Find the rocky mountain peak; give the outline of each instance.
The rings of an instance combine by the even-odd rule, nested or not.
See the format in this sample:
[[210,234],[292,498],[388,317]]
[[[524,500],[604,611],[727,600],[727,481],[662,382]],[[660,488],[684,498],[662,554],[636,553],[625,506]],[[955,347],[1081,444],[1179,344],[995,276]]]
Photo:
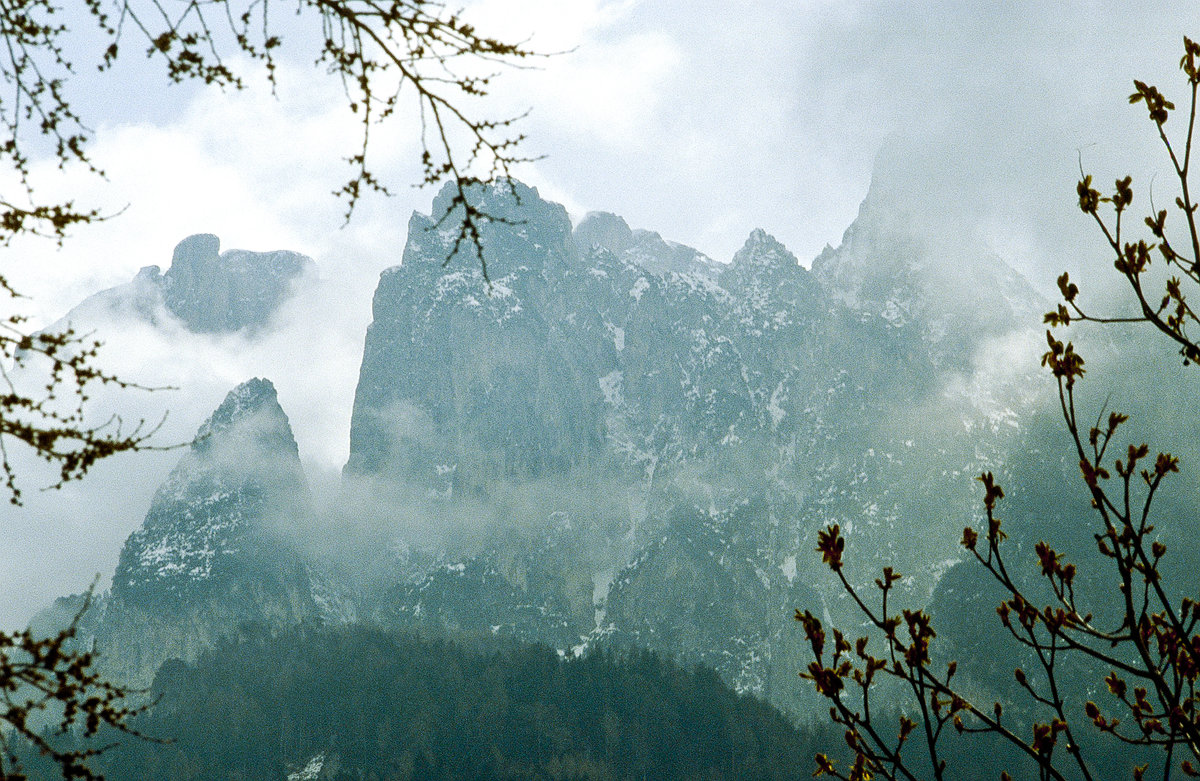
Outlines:
[[300,543],[314,513],[288,421],[269,380],[255,378],[233,389],[197,434],[197,440],[156,492],[141,526],[126,539],[109,590],[86,614],[82,635],[97,651],[106,677],[137,687],[147,686],[163,660],[174,658],[191,661],[218,642],[248,625],[282,627],[321,615]]
[[252,379],[236,387],[199,430],[190,451],[184,455],[155,495],[143,523],[126,541],[113,581],[113,594],[135,602],[155,603],[165,599],[191,599],[238,573],[254,573],[273,558],[281,522],[308,512],[307,490],[289,420],[279,405],[274,386],[266,379]]
[[237,428],[253,424],[257,436],[263,438],[262,447],[273,447],[282,446],[288,455],[298,455],[298,450],[286,415],[279,404],[275,387],[269,380],[262,378],[253,378],[241,384],[227,394],[226,398],[200,428],[193,448],[202,448],[212,439],[227,435]]
[[827,246],[812,263],[812,271],[831,296],[856,311],[868,313],[888,308],[888,302],[896,303],[899,297],[911,297],[918,294],[927,268],[933,260],[928,233],[898,217],[890,210],[879,208],[880,194],[873,190],[864,198],[855,221],[844,231],[840,244],[836,247]]
[[925,344],[936,363],[947,367],[964,368],[977,345],[984,339],[1021,327],[1036,326],[1045,304],[1027,280],[969,232],[949,231],[936,220],[920,213],[922,206],[884,184],[877,189],[874,182],[854,222],[847,229],[838,248],[826,248],[812,263],[812,270],[828,297],[845,305],[863,321],[875,321]]
[[743,246],[735,255],[731,263],[723,269],[719,278],[719,284],[730,293],[735,302],[733,306],[735,317],[754,333],[785,327],[812,314],[821,296],[819,286],[810,273],[800,265],[796,257],[774,237],[762,229],[757,229],[752,232]]
[[699,274],[704,277],[715,278],[720,269],[720,265],[694,248],[666,240],[657,232],[640,229],[631,229],[624,219],[617,215],[605,212],[589,212],[574,230],[573,235],[577,247],[584,253],[593,248],[600,247],[658,276],[670,274]]
[[645,230],[634,230],[632,234],[633,238],[633,245],[625,255],[645,269],[661,276],[671,273],[682,274],[697,274],[708,279],[715,279],[720,272],[722,266],[706,255],[691,247],[675,242],[666,240],[656,232]]
[[[571,237],[571,222],[564,206],[543,200],[537,190],[514,180],[504,179],[467,188],[465,198],[486,217],[477,221],[481,243],[488,248],[486,258],[490,280],[494,283],[491,292],[505,296],[509,289],[505,279],[513,275],[529,279],[548,267],[560,267],[574,261],[577,256]],[[460,194],[454,183],[447,183],[435,198],[429,214],[414,213],[409,223],[408,238],[400,267],[383,273],[397,273],[405,285],[420,275],[424,285],[436,286],[442,295],[457,294],[461,286],[476,287],[481,283],[479,260],[470,241],[460,242],[459,226],[463,215],[462,205],[455,203]]]
[[219,262],[220,246],[220,239],[214,234],[195,234],[184,239],[177,244],[172,255],[171,271],[178,277],[193,274],[203,274]]
[[221,254],[219,237],[209,234],[197,234],[184,239],[174,249],[171,268],[161,277],[165,306],[193,331],[203,333],[233,332],[245,329],[254,330],[265,326],[280,305],[290,296],[293,283],[305,275],[315,273],[315,262],[303,255],[291,251],[255,252],[230,249]]
[[[557,234],[570,234],[570,222],[564,207],[559,204],[544,200],[537,189],[512,179],[500,179],[490,183],[473,186],[467,189],[466,198],[480,211],[492,218],[484,225],[505,225],[505,220],[517,225],[516,234],[522,234],[521,227],[527,225],[534,229],[552,228]],[[459,192],[453,183],[446,183],[433,201],[431,215],[434,220],[439,220],[449,212],[451,216],[442,222],[444,226],[457,226],[461,207],[454,204]]]
[[594,246],[599,246],[619,255],[633,246],[634,240],[633,232],[623,218],[610,212],[594,212],[588,213],[573,231],[573,236],[580,249],[585,251]]
[[773,236],[759,227],[751,232],[743,246],[734,256],[731,267],[744,266],[770,267],[790,271],[794,268],[807,273],[800,265],[795,255]]
[[61,330],[69,326],[84,332],[104,329],[131,317],[156,325],[162,324],[164,309],[176,317],[191,331],[197,333],[244,333],[252,335],[268,325],[302,280],[316,277],[316,263],[306,256],[290,251],[254,252],[234,249],[220,252],[220,240],[212,234],[198,234],[186,238],[175,247],[170,268],[164,274],[158,265],[143,266],[130,282],[97,293],[84,300],[48,330]]

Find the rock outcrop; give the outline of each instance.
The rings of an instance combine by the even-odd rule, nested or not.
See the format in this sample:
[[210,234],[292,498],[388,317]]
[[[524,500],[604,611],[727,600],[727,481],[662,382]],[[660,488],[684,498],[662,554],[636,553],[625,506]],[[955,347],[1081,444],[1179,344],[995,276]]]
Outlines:
[[309,257],[290,251],[256,252],[234,249],[221,252],[219,238],[210,234],[198,234],[186,238],[175,247],[170,267],[164,273],[159,266],[144,266],[130,283],[93,294],[70,312],[50,330],[59,330],[69,324],[80,330],[89,330],[104,319],[133,316],[150,323],[156,323],[165,315],[176,318],[189,330],[196,333],[255,333],[267,327],[280,308],[292,296],[295,286],[315,277],[316,265]]
[[109,593],[98,599],[87,615],[83,629],[93,636],[104,666],[120,680],[146,684],[165,658],[193,659],[223,635],[235,632],[244,624],[286,625],[319,615],[303,554],[296,545],[312,516],[311,502],[288,419],[278,403],[274,386],[266,379],[252,379],[235,388],[199,430],[194,442],[156,495],[143,523],[125,542]]

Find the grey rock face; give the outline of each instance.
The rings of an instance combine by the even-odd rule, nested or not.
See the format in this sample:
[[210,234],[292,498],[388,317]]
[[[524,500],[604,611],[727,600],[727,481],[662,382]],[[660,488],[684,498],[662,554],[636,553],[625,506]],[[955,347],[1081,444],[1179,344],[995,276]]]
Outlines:
[[272,315],[290,294],[291,286],[301,276],[315,272],[315,264],[308,257],[290,251],[258,252],[232,249],[220,254],[219,238],[210,234],[200,234],[186,238],[175,247],[171,264],[162,281],[165,304],[170,311],[186,323],[191,330],[202,333],[230,332],[264,327]]
[[[451,631],[468,635],[513,637],[525,642],[541,643],[558,648],[567,648],[579,641],[580,636],[592,627],[576,621],[562,592],[562,582],[544,569],[547,561],[535,555],[528,556],[514,568],[515,561],[504,566],[505,552],[493,549],[484,554],[457,563],[444,563],[434,568],[415,583],[400,584],[389,596],[386,620],[397,626]],[[586,602],[591,608],[590,583]]]
[[480,194],[491,213],[511,219],[513,224],[491,223],[484,228],[492,286],[483,285],[477,265],[461,257],[448,270],[441,268],[453,245],[453,235],[433,229],[433,219],[414,215],[402,266],[384,272],[374,298],[374,321],[368,331],[352,421],[349,473],[361,475],[403,474],[405,480],[441,491],[479,492],[488,481],[564,471],[590,463],[603,454],[602,393],[595,380],[613,350],[597,345],[582,346],[574,335],[589,324],[566,317],[558,284],[578,264],[566,211],[541,200],[534,190],[518,185],[516,197],[500,184]]
[[242,576],[257,577],[259,568],[278,558],[272,538],[283,538],[275,525],[287,523],[289,517],[307,512],[305,483],[291,429],[269,381],[255,378],[235,388],[200,429],[190,449],[156,493],[142,526],[127,539],[113,580],[113,595],[127,602],[153,606],[167,601],[196,599]]
[[[756,230],[728,265],[604,214],[590,214],[572,232],[564,210],[520,185],[478,191],[477,196],[511,222],[485,225],[484,242],[493,284],[489,292],[472,257],[456,257],[443,269],[454,240],[422,215],[413,216],[402,264],[384,273],[378,288],[355,401],[347,475],[439,497],[445,517],[467,511],[460,500],[488,503],[497,485],[554,484],[587,494],[578,477],[604,475],[605,494],[589,494],[594,507],[616,494],[627,500],[621,519],[579,512],[569,542],[547,552],[541,532],[505,537],[474,556],[441,562],[391,595],[394,619],[403,624],[433,622],[475,632],[494,630],[569,647],[620,640],[642,644],[716,666],[732,684],[794,706],[794,673],[803,654],[789,639],[794,607],[838,610],[828,579],[812,551],[818,529],[840,522],[860,554],[850,575],[867,583],[885,562],[915,575],[904,598],[919,604],[957,553],[953,541],[977,511],[969,477],[1000,462],[1019,437],[1019,413],[974,388],[970,356],[987,336],[1003,333],[1038,303],[1023,280],[994,257],[963,259],[964,276],[987,284],[954,292],[963,311],[980,312],[978,319],[953,320],[937,302],[944,297],[920,232],[881,222],[867,206],[840,249],[826,251],[809,272],[769,234]],[[508,518],[540,531],[566,500],[551,498],[520,510],[538,517]],[[598,538],[608,546],[603,556],[581,540]],[[947,560],[930,559],[941,544]]]
[[175,247],[170,268],[164,274],[158,266],[144,266],[131,282],[93,295],[72,310],[53,330],[69,324],[82,327],[101,317],[135,317],[154,324],[164,308],[195,333],[253,333],[265,327],[292,294],[295,286],[316,273],[316,264],[306,256],[291,251],[255,252],[236,250],[219,251],[219,238],[210,234],[198,234],[184,239]]
[[795,571],[772,565],[766,551],[754,545],[746,532],[755,525],[737,514],[761,512],[765,509],[744,506],[732,514],[714,516],[699,508],[679,508],[660,536],[617,576],[606,601],[605,641],[639,645],[715,669],[738,690],[794,707],[799,693],[794,672],[801,667],[803,637],[797,631],[791,614],[797,606],[811,607],[820,604],[818,592],[798,577]]
[[107,663],[124,680],[146,681],[160,662],[174,655],[189,659],[244,622],[287,624],[317,615],[310,582],[291,527],[307,520],[312,511],[292,432],[269,381],[255,378],[235,388],[200,429],[193,444],[155,496],[142,526],[127,539],[114,574],[111,591],[91,611],[88,624]]
[[[352,420],[350,474],[392,477],[443,492],[478,490],[490,479],[527,478],[585,468],[653,469],[659,460],[706,452],[735,428],[757,428],[768,418],[761,387],[748,387],[741,350],[764,351],[750,342],[762,335],[734,318],[746,292],[742,285],[758,284],[757,303],[772,330],[800,337],[815,314],[813,284],[791,255],[790,270],[769,259],[783,248],[746,249],[747,269],[730,271],[736,296],[716,284],[717,266],[695,250],[664,242],[655,233],[627,231],[622,220],[608,215],[591,215],[572,236],[566,213],[523,187],[513,201],[513,225],[489,224],[484,237],[493,284],[489,291],[471,260],[457,259],[451,272],[440,267],[452,247],[452,237],[432,230],[429,218],[413,217],[403,264],[384,273],[376,294]],[[504,198],[506,187],[489,189],[484,198]]]

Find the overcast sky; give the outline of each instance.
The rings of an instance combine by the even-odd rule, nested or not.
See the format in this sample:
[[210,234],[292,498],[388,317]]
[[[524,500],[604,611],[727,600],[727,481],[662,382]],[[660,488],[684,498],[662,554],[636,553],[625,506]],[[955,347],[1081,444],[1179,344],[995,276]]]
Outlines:
[[[914,214],[1000,254],[1045,290],[1061,268],[1092,269],[1104,256],[1073,201],[1079,160],[1104,183],[1128,171],[1138,184],[1169,176],[1142,111],[1125,103],[1134,77],[1155,81],[1170,95],[1182,96],[1177,66],[1183,33],[1200,35],[1200,14],[1194,2],[1125,2],[762,0],[481,0],[467,9],[485,33],[529,40],[530,49],[564,53],[497,80],[485,113],[533,111],[521,125],[529,154],[545,156],[519,175],[578,219],[591,210],[615,211],[628,221],[727,261],[756,226],[776,235],[806,264],[828,243],[836,246],[871,184],[873,171]],[[91,292],[128,281],[144,264],[168,265],[173,245],[191,232],[216,232],[226,248],[299,250],[316,258],[327,285],[318,301],[298,301],[290,327],[263,348],[210,340],[186,353],[196,365],[172,368],[167,379],[186,388],[173,397],[171,432],[186,438],[229,388],[252,374],[270,375],[294,424],[307,466],[328,478],[346,459],[349,412],[373,287],[380,271],[399,261],[410,211],[428,211],[433,192],[407,187],[418,178],[415,116],[404,116],[375,134],[376,165],[398,195],[365,200],[348,226],[342,228],[342,205],[330,195],[348,173],[341,159],[354,152],[355,123],[337,86],[300,57],[283,66],[277,98],[257,84],[239,94],[194,86],[173,87],[132,48],[133,59],[105,77],[83,76],[80,104],[97,132],[92,155],[108,174],[106,181],[78,172],[48,177],[45,192],[122,212],[104,224],[81,228],[61,249],[25,241],[8,250],[4,273],[30,298],[22,305],[38,324],[50,323]],[[30,512],[0,516],[0,627],[18,623],[51,597],[82,588],[95,573],[110,574],[124,536],[140,522],[155,483],[176,457],[158,453],[139,462],[149,475],[131,498],[116,476],[141,469],[124,462],[65,494],[38,496]],[[171,351],[153,336],[132,334],[111,361],[135,373],[148,362],[169,362]]]

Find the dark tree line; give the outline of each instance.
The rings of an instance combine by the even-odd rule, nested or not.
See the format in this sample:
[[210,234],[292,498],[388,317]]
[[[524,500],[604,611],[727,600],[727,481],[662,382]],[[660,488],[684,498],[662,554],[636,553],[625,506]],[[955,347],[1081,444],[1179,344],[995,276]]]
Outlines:
[[[131,727],[168,743],[127,739],[97,759],[97,767],[111,781],[150,779],[281,779],[320,755],[328,779],[793,779],[796,759],[815,746],[779,713],[755,698],[737,695],[707,669],[685,669],[644,650],[600,651],[566,661],[549,648],[512,645],[474,647],[362,627],[327,628],[301,627],[277,635],[250,631],[208,653],[194,666],[175,661],[164,664],[153,685],[154,707],[130,720]],[[58,769],[45,761],[40,768],[51,779]]]

